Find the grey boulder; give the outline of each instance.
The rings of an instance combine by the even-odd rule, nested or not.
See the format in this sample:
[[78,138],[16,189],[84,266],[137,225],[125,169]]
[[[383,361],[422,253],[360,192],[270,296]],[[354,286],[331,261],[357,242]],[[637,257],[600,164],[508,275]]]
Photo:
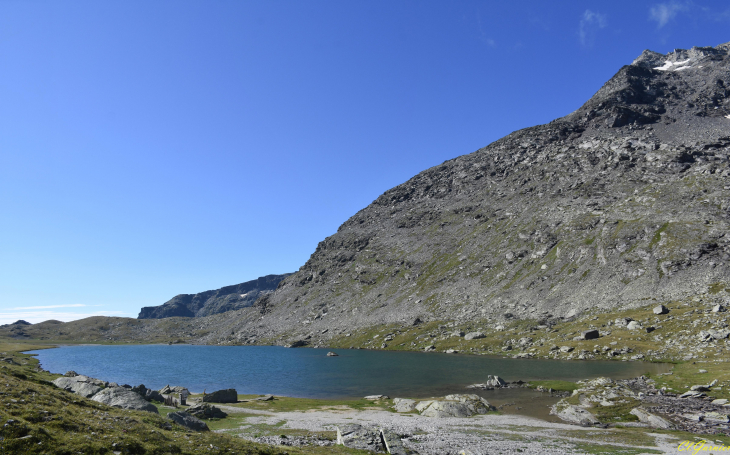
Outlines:
[[157,401],[163,403],[164,403],[165,399],[165,398],[160,392],[153,390],[147,389],[145,395],[145,399],[148,401]]
[[666,314],[669,313],[669,309],[663,305],[659,305],[653,308],[653,313],[658,315],[662,314]]
[[581,335],[581,339],[586,340],[596,339],[599,338],[599,331],[597,330],[593,329],[591,330],[583,331]]
[[184,411],[180,411],[176,412],[168,413],[167,418],[170,420],[185,428],[198,432],[209,431],[209,429],[206,423],[190,414]]
[[580,407],[573,405],[563,405],[559,403],[559,404],[553,406],[550,413],[565,421],[585,426],[594,425],[600,423],[596,417],[588,411]]
[[394,398],[393,402],[394,404],[393,408],[397,412],[410,412],[415,410],[417,404],[416,400],[399,398]]
[[469,332],[471,333],[467,333],[464,337],[465,340],[471,340],[485,338],[486,335],[482,332]]
[[80,375],[69,377],[59,377],[53,381],[54,385],[60,388],[87,398],[91,397],[102,390],[102,387],[93,382],[88,377]]
[[129,389],[122,387],[112,387],[100,391],[91,398],[94,401],[123,409],[140,410],[154,413],[158,413],[157,408],[143,398],[137,393]]
[[200,419],[207,418],[207,419],[214,418],[224,418],[228,415],[219,408],[211,405],[208,403],[199,403],[195,405],[188,408],[186,412],[191,415],[195,417]]
[[238,400],[237,393],[235,389],[222,389],[203,396],[203,402],[222,403],[236,403]]
[[488,401],[474,394],[456,394],[452,395],[448,395],[442,400],[433,401],[426,407],[422,410],[421,415],[428,417],[434,417],[438,418],[447,417],[469,417],[476,414],[485,414],[491,410],[496,410]]
[[654,428],[665,429],[670,429],[674,427],[670,422],[665,419],[648,412],[641,408],[635,408],[630,411],[630,414],[637,416],[640,422],[645,423]]

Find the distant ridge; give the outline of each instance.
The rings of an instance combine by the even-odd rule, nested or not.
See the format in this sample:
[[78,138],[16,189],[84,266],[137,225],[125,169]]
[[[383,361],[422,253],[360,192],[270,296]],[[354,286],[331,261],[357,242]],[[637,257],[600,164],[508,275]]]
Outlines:
[[158,319],[170,317],[201,317],[249,307],[261,296],[273,291],[283,279],[290,275],[290,273],[277,275],[273,274],[235,285],[228,286],[215,290],[211,290],[195,294],[181,294],[174,297],[162,305],[142,308],[137,319]]

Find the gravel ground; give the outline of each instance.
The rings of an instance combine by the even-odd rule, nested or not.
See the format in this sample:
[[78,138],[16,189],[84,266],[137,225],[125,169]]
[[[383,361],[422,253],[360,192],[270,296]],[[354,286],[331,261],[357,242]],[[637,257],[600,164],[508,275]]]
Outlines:
[[[457,455],[464,449],[475,455],[498,454],[565,454],[588,453],[580,448],[580,444],[599,444],[607,446],[606,440],[611,440],[610,446],[629,448],[651,449],[653,454],[657,450],[667,453],[677,453],[677,446],[664,435],[653,434],[656,446],[651,447],[622,443],[615,430],[608,429],[586,428],[567,424],[549,422],[519,415],[485,415],[468,418],[443,418],[437,419],[414,415],[397,414],[380,410],[355,411],[350,409],[332,410],[313,410],[301,412],[274,412],[227,406],[219,406],[229,414],[242,413],[257,415],[247,418],[241,429],[245,429],[248,425],[275,425],[285,421],[281,428],[304,430],[314,432],[335,431],[336,427],[356,423],[366,427],[390,429],[403,437],[404,444],[407,448],[417,450],[420,455]],[[332,443],[310,437],[298,442],[292,438],[286,439],[266,437],[255,440],[272,444],[299,445],[303,443],[327,445]]]

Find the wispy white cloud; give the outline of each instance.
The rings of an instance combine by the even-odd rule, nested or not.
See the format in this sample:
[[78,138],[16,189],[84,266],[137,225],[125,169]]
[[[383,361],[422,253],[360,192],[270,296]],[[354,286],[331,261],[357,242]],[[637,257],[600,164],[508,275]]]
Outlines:
[[63,308],[82,307],[86,307],[90,305],[82,304],[66,304],[64,305],[57,305],[39,306],[17,307],[11,308],[8,310],[27,310],[46,309]]
[[656,21],[659,29],[663,27],[677,16],[680,12],[687,11],[690,5],[688,2],[671,1],[671,2],[657,4],[651,7],[649,16],[650,20]]
[[585,47],[591,45],[595,37],[596,30],[604,28],[607,26],[607,19],[606,15],[590,10],[585,10],[580,21],[578,34],[581,45]]

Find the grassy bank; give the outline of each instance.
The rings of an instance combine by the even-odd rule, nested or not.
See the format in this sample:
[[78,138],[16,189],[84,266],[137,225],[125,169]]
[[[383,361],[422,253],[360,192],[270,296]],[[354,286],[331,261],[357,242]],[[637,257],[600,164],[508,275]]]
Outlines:
[[50,346],[26,343],[2,342],[0,346],[0,405],[0,454],[131,454],[138,455],[155,454],[248,454],[252,455],[299,454],[361,454],[365,452],[345,448],[341,446],[293,448],[289,447],[273,447],[249,442],[241,438],[212,432],[198,433],[189,432],[159,415],[146,412],[123,410],[107,406],[59,389],[50,382],[58,376],[38,369],[38,362],[32,356],[20,353],[21,350],[40,349]]

